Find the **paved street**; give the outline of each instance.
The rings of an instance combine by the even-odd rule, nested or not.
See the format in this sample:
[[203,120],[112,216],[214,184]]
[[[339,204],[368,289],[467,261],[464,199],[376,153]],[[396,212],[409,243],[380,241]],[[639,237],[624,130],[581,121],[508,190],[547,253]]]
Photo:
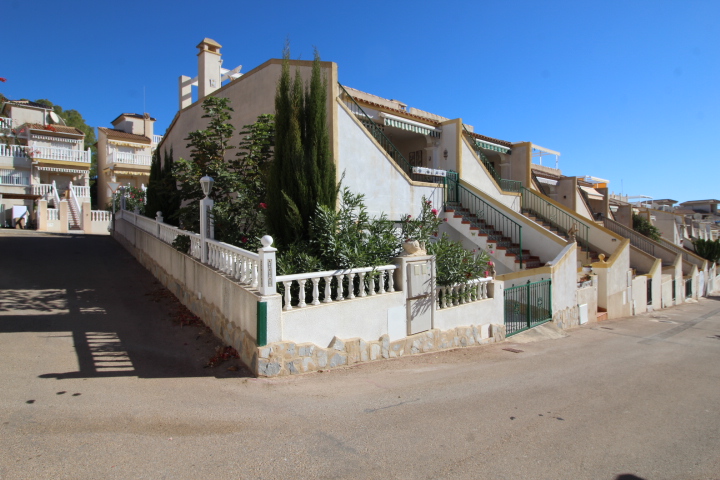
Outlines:
[[372,363],[335,371],[271,380],[250,378],[234,359],[206,369],[219,343],[201,327],[190,324],[186,313],[139,264],[111,238],[0,230],[3,256],[0,283],[0,480],[59,478],[196,479],[200,478],[493,479],[720,479],[720,296],[632,318],[594,324],[570,331],[565,338],[527,343],[514,342]]

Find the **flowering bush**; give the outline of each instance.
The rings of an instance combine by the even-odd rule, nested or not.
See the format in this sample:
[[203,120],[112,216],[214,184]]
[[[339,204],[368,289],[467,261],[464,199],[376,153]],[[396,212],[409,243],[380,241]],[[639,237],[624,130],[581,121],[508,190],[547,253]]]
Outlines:
[[[134,211],[136,207],[140,210],[140,214],[144,214],[146,198],[144,190],[131,186],[127,186],[120,189],[114,194],[113,199],[116,211],[120,210],[121,206],[121,198],[124,192],[125,200],[125,209],[129,211]],[[112,211],[112,203],[107,206],[107,211]]]
[[401,236],[404,241],[410,241],[415,240],[419,241],[421,245],[426,244],[430,241],[431,237],[436,237],[442,222],[438,217],[438,210],[432,207],[432,202],[425,197],[422,198],[422,209],[420,214],[416,219],[409,215],[405,215],[401,220]]

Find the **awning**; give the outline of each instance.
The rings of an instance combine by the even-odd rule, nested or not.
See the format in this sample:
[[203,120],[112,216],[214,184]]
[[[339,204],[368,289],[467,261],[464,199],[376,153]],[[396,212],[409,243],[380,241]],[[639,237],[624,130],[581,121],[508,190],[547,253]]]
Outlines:
[[141,176],[149,176],[149,171],[147,172],[131,171],[124,171],[114,170],[114,174],[117,175]]
[[58,137],[32,134],[32,139],[35,140],[39,139],[40,140],[50,141],[65,142],[72,143],[76,144],[83,143],[83,140],[63,137]]
[[536,176],[537,181],[540,183],[542,183],[555,186],[556,184],[557,186],[558,181],[554,179],[551,179],[543,177]]
[[591,187],[581,186],[578,187],[583,190],[591,200],[603,200],[604,196],[599,192],[595,189]]
[[437,138],[441,137],[441,130],[440,130],[433,126],[423,124],[399,117],[381,112],[380,115],[384,120],[384,125],[426,135]]
[[477,146],[481,148],[506,154],[511,152],[510,148],[502,146],[492,143],[475,138],[475,142]]
[[40,167],[42,166],[36,167],[38,169],[36,170],[65,173],[88,174],[89,170],[65,169],[61,168],[47,167]]
[[119,146],[125,146],[134,148],[139,149],[144,149],[152,146],[150,143],[143,143],[135,142],[121,141],[108,138],[108,143]]

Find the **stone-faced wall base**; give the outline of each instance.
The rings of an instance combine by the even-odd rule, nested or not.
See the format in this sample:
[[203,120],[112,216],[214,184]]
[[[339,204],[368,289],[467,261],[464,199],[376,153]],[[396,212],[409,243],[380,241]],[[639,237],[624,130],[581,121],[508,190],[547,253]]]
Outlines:
[[391,342],[388,335],[384,335],[375,341],[366,341],[360,338],[342,339],[335,337],[326,349],[310,343],[297,344],[293,342],[277,342],[258,348],[257,371],[259,376],[269,377],[299,374],[354,364],[463,347],[501,342],[505,340],[505,326],[492,324],[489,336],[482,339],[482,328],[478,326],[457,327],[446,331],[434,329]]

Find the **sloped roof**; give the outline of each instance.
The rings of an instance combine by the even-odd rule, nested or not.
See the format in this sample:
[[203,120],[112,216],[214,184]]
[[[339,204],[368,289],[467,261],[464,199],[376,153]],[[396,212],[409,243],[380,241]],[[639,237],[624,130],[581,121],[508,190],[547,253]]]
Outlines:
[[138,143],[144,143],[151,144],[151,139],[145,136],[125,132],[121,130],[113,129],[102,127],[98,127],[98,130],[104,133],[108,138],[115,139],[131,141]]
[[38,124],[28,123],[23,126],[33,130],[41,130],[45,132],[54,133],[52,132],[67,134],[85,136],[85,135],[82,131],[75,127],[66,126],[57,124],[49,125],[44,125]]
[[[110,123],[114,124],[119,118],[123,116],[140,119],[145,119],[144,115],[135,113],[123,113],[119,115],[113,120]],[[148,118],[152,121],[156,121],[156,119],[152,117]]]

